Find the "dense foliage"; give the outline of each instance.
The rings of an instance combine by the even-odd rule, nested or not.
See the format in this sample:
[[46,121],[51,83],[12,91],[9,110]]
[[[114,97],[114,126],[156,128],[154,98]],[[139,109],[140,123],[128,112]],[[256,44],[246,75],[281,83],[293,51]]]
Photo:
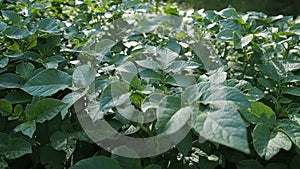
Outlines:
[[[87,0],[75,1],[51,0],[29,1],[1,0],[0,33],[0,169],[9,168],[56,169],[67,168],[76,169],[89,168],[133,169],[186,168],[236,168],[240,169],[253,168],[261,169],[266,168],[287,168],[296,169],[300,162],[300,44],[300,18],[279,15],[270,17],[260,12],[239,13],[233,7],[218,11],[178,11],[176,6],[169,4],[153,4],[136,1],[99,1]],[[181,142],[165,153],[156,156],[144,158],[127,158],[111,154],[95,144],[86,134],[78,121],[76,104],[85,96],[98,98],[97,106],[88,107],[88,116],[94,121],[104,118],[119,132],[132,137],[149,137],[164,132],[171,132],[178,129],[187,118],[191,117],[190,125],[192,129]],[[135,34],[117,42],[102,39],[96,47],[91,43],[103,29],[121,19],[128,20],[145,13],[152,14],[152,18],[145,17],[138,23],[146,33]],[[124,104],[147,115],[154,110],[157,121],[143,123],[131,121],[117,114]],[[175,20],[196,30],[190,34],[183,32],[176,32],[177,24],[167,22],[171,15],[176,15]],[[101,54],[100,59],[84,60],[94,50]],[[195,47],[187,43],[188,35],[202,43]],[[87,89],[93,83],[99,94],[90,94]],[[159,49],[156,56],[150,55],[154,48]],[[118,91],[112,96],[113,89]],[[160,33],[161,27],[166,33]],[[149,54],[140,56],[140,52]]]

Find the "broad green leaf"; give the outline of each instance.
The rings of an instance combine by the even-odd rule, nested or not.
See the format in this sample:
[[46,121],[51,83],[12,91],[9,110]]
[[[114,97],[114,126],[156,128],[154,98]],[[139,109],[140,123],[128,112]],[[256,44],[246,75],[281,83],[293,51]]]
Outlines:
[[226,8],[218,12],[219,15],[225,18],[237,18],[238,17],[238,13],[237,13],[236,9],[232,8]]
[[31,153],[32,153],[31,144],[24,140],[20,138],[13,138],[6,134],[2,133],[0,133],[0,154],[4,154],[5,158],[10,159],[16,159],[26,154]]
[[191,98],[191,100],[195,100],[198,96],[202,103],[210,107],[196,112],[195,116],[193,120],[193,127],[200,135],[202,137],[211,141],[219,143],[230,147],[246,153],[250,153],[249,152],[246,127],[237,109],[242,108],[247,108],[251,106],[245,96],[238,90],[236,88],[228,87],[218,84],[200,83],[197,90],[199,90],[194,93],[200,92],[200,98],[199,95],[195,98]]
[[43,32],[50,33],[54,33],[59,32],[58,25],[56,21],[56,19],[52,18],[46,18],[42,20],[41,20],[39,24],[39,30]]
[[261,164],[256,160],[248,159],[250,160],[246,160],[240,161],[237,165],[237,169],[264,169],[263,165]]
[[157,62],[153,60],[137,60],[139,61],[135,61],[135,63],[144,68],[150,69],[153,70],[158,70],[160,68]]
[[12,103],[7,100],[1,99],[0,102],[0,112],[2,116],[9,116],[12,112],[13,108],[12,107]]
[[159,104],[165,96],[164,94],[160,93],[154,93],[150,95],[145,98],[142,103],[141,108],[142,111],[145,112],[150,109],[157,109],[159,108]]
[[257,79],[259,83],[265,87],[270,89],[274,91],[275,89],[275,83],[271,80],[273,79],[263,78],[259,78]]
[[9,58],[7,57],[3,57],[5,58],[1,58],[0,61],[0,68],[2,68],[6,67],[9,61]]
[[0,87],[7,88],[19,88],[23,85],[24,81],[24,80],[21,76],[11,73],[4,73],[6,74],[1,74],[0,77]]
[[52,134],[50,138],[51,144],[54,149],[59,151],[62,150],[66,153],[66,158],[69,159],[71,155],[72,155],[75,150],[76,146],[76,142],[77,142],[75,138],[70,137],[70,134],[68,133],[64,133],[60,131],[57,131],[53,134]]
[[279,131],[271,130],[267,125],[263,124],[257,124],[253,131],[253,142],[254,148],[256,151],[263,159],[264,156],[266,160],[269,160],[280,151],[281,148],[287,151],[292,147],[292,143],[287,136],[283,133]]
[[19,132],[20,131],[25,135],[26,135],[31,138],[32,138],[33,135],[36,130],[36,122],[34,121],[28,121],[26,122],[25,122],[17,126],[14,130],[15,132]]
[[1,21],[0,22],[0,32],[4,31],[6,29],[7,25],[7,24]]
[[86,88],[90,85],[91,85],[94,80],[95,80],[96,74],[96,70],[89,65],[83,65],[76,68],[73,73],[73,85],[78,88]]
[[247,135],[246,127],[242,119],[234,106],[229,104],[218,110],[209,110],[208,112],[202,113],[197,114],[195,118],[194,117],[193,127],[200,135],[202,137],[206,139],[238,150],[247,153],[250,151],[248,146]]
[[95,157],[88,158],[80,161],[75,164],[74,166],[70,167],[70,169],[101,169],[99,168],[108,169],[122,169],[116,161],[116,160],[103,156],[93,156]]
[[259,66],[260,71],[264,74],[268,76],[269,78],[273,79],[278,82],[280,81],[280,77],[275,67],[271,64],[266,64]]
[[277,122],[279,123],[277,124],[280,131],[286,134],[297,147],[300,148],[300,126],[298,122],[291,120],[287,119],[283,119]]
[[242,36],[235,32],[234,31],[233,37],[234,47],[235,49],[239,49],[243,48],[242,43],[242,39],[241,41],[242,37]]
[[[157,121],[156,126],[161,130],[159,131],[164,131],[164,130],[168,123],[170,124],[171,126],[170,121],[172,121],[172,117],[174,116],[173,120],[177,120],[177,116],[178,118],[180,115],[180,114],[176,112],[179,111],[181,108],[181,101],[180,97],[170,96],[166,96],[168,97],[164,97],[160,102],[160,104],[157,110]],[[183,115],[182,113],[181,115]]]
[[89,88],[85,88],[87,89],[82,92],[74,92],[74,91],[66,95],[62,100],[63,103],[65,103],[62,107],[61,111],[61,115],[62,119],[64,119],[68,112],[68,109],[72,106],[81,98],[86,94]]
[[50,36],[44,37],[39,37],[37,40],[37,48],[39,52],[42,56],[49,56],[53,55],[53,49],[59,44],[61,40],[61,36],[59,35],[54,35]]
[[36,121],[42,123],[46,121],[46,120],[50,120],[56,116],[60,111],[64,103],[61,101],[57,99],[50,98],[46,98],[36,102],[34,105],[28,106],[27,107],[25,111],[26,113],[26,119],[29,120],[35,120],[36,118]]
[[114,82],[105,88],[103,92],[101,93],[100,102],[100,110],[110,109],[111,108],[116,107],[129,102],[129,95],[130,95],[129,91],[129,87],[127,84],[119,82]]
[[172,50],[165,48],[167,49],[159,49],[161,48],[157,49],[157,62],[159,62],[160,67],[162,70],[166,70],[175,60],[178,56],[178,54],[177,53],[172,51]]
[[172,74],[168,76],[167,76],[165,80],[166,80],[166,82],[170,84],[175,86],[186,87],[196,84],[196,80],[194,76],[185,75],[179,74]]
[[204,104],[211,104],[215,106],[217,107],[215,108],[222,108],[222,106],[226,106],[226,104],[232,104],[237,106],[241,108],[246,108],[250,107],[250,104],[246,97],[237,89],[236,88],[224,86],[220,84],[202,83],[198,84],[198,89],[201,94],[202,99],[201,99]]
[[116,68],[120,74],[122,78],[122,81],[124,81],[131,85],[134,89],[142,90],[141,82],[137,75],[138,73],[137,69],[134,63],[130,62],[126,62],[123,64]]
[[251,42],[253,38],[253,34],[250,34],[246,36],[241,38],[241,44],[242,48],[246,46]]
[[220,32],[217,34],[217,37],[220,41],[225,42],[229,42],[233,40],[234,34],[232,30],[224,30]]
[[9,93],[5,96],[5,99],[9,101],[13,104],[26,103],[31,101],[32,100],[32,96],[21,90],[15,90],[17,91],[13,91]]
[[181,51],[181,47],[174,39],[170,39],[167,44],[167,48],[168,48],[173,51],[179,54]]
[[23,78],[28,79],[32,76],[35,70],[35,69],[34,65],[29,62],[23,62],[19,64],[16,67],[16,73],[21,75]]
[[40,72],[28,80],[25,84],[21,89],[28,93],[32,95],[39,96],[50,96],[61,90],[63,90],[72,84],[72,79],[70,75],[66,73],[56,69],[47,69]]
[[[140,158],[138,158],[139,157],[137,153],[133,150],[129,148],[124,146],[120,146],[112,150],[112,159],[116,160],[122,169],[123,168],[140,169],[142,169],[141,162]],[[116,155],[117,154],[126,154],[126,156],[131,157],[136,157],[136,158],[129,158]]]
[[159,80],[161,79],[161,75],[155,71],[154,71],[150,69],[143,69],[145,70],[141,70],[139,73],[142,79],[148,80],[151,79]]
[[20,24],[21,20],[21,16],[19,14],[12,10],[2,10],[2,16],[3,16],[8,19],[14,24],[16,25]]
[[284,88],[282,91],[282,94],[287,94],[295,96],[299,96],[300,98],[300,88],[298,87],[286,87],[288,88]]
[[176,147],[179,151],[181,154],[182,152],[182,154],[187,156],[192,149],[193,136],[191,132],[183,138],[176,146]]
[[30,31],[29,33],[28,29],[25,28],[20,26],[11,26],[7,28],[3,33],[8,37],[12,39],[22,39],[27,37],[30,36]]
[[253,116],[254,114],[257,119],[252,120],[248,119],[246,119],[255,124],[260,123],[262,123],[270,125],[274,125],[276,122],[276,115],[274,111],[268,106],[261,102],[251,102],[251,107],[250,111]]

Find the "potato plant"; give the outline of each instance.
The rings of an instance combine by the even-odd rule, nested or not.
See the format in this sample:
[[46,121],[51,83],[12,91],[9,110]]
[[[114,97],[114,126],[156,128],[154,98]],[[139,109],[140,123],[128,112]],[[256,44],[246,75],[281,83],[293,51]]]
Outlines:
[[[264,13],[251,11],[242,13],[231,7],[219,11],[205,10],[180,10],[177,5],[156,1],[155,3],[138,0],[99,1],[95,0],[37,0],[0,0],[0,133],[0,169],[96,169],[101,168],[106,169],[212,169],[217,168],[296,169],[300,164],[300,36],[300,17],[290,16],[268,16]],[[115,131],[127,138],[153,138],[160,135],[171,135],[157,142],[109,148],[97,145],[98,141],[104,144],[114,145],[117,139],[112,139],[111,131]],[[178,137],[170,137],[175,133],[180,133]],[[89,126],[100,127],[95,130]]]

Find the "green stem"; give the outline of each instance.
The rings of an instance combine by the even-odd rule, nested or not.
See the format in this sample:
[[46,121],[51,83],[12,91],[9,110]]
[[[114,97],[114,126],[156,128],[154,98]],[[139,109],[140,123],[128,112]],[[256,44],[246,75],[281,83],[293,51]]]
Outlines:
[[149,129],[144,126],[143,125],[143,124],[138,123],[138,126],[146,133],[150,136],[152,135]]

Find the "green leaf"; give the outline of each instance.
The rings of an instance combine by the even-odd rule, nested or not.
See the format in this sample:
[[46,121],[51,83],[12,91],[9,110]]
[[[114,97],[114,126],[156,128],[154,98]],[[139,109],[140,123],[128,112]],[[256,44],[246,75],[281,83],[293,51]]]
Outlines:
[[74,166],[70,167],[70,169],[101,169],[99,168],[108,169],[122,169],[115,160],[104,156],[93,156],[95,157],[88,158],[80,161],[75,164]]
[[242,36],[235,32],[234,31],[233,37],[234,47],[235,49],[239,49],[243,48],[242,45],[242,40],[241,42]]
[[167,48],[179,54],[181,52],[181,48],[180,44],[177,43],[174,39],[170,39],[167,44]]
[[9,93],[5,96],[5,99],[9,101],[13,104],[26,103],[31,101],[32,100],[32,96],[21,90],[15,90],[17,91],[13,91]]
[[237,165],[237,169],[264,169],[264,168],[258,161],[250,159],[251,160],[246,160],[240,161]]
[[27,120],[35,120],[36,118],[37,122],[38,122],[42,123],[47,120],[51,120],[53,118],[58,114],[61,109],[61,108],[64,103],[61,101],[57,99],[50,98],[46,98],[36,102],[33,106],[27,106],[26,110],[25,111]]
[[19,64],[16,67],[16,73],[22,75],[20,76],[26,79],[29,79],[33,74],[35,70],[35,69],[34,65],[29,62],[23,62]]
[[129,99],[129,95],[130,95],[129,91],[129,87],[127,84],[119,82],[114,82],[105,88],[101,95],[100,100],[100,110],[110,109],[110,108],[114,107],[119,106],[125,103],[128,103]]
[[12,103],[6,100],[1,99],[0,102],[0,112],[2,116],[9,116],[12,112],[13,108],[12,107]]
[[300,127],[299,122],[288,119],[283,119],[279,121],[278,122],[278,128],[279,128],[281,132],[285,133],[298,148],[300,148]]
[[274,64],[266,64],[259,66],[260,71],[267,76],[272,79],[273,79],[278,82],[280,81],[280,77],[276,69],[273,65]]
[[263,78],[259,78],[257,79],[259,83],[265,87],[270,89],[274,91],[275,89],[275,83],[271,80],[273,79]]
[[157,73],[157,72],[150,69],[145,69],[139,72],[139,73],[142,79],[148,80],[151,79],[159,80],[161,79],[161,75]]
[[163,49],[159,48],[158,50],[157,48],[157,60],[159,63],[160,67],[162,70],[166,70],[175,60],[178,56],[178,54],[169,49]]
[[242,37],[241,42],[241,44],[242,48],[246,46],[251,42],[253,38],[253,34],[250,34],[244,37]]
[[0,75],[0,87],[7,88],[19,88],[23,85],[24,81],[24,80],[21,76],[11,73],[7,73]]
[[3,57],[5,58],[1,58],[0,61],[0,68],[2,68],[6,67],[9,61],[9,58],[7,57]]
[[2,16],[9,19],[12,23],[16,25],[20,24],[21,20],[21,16],[17,13],[15,11],[9,10],[2,10]]
[[152,60],[139,60],[134,62],[136,63],[136,64],[144,68],[154,70],[158,70],[160,68],[157,62]]
[[276,115],[274,111],[268,106],[263,103],[259,102],[251,102],[251,106],[250,113],[256,117],[257,118],[252,120],[250,119],[246,119],[248,120],[254,124],[262,123],[270,125],[274,125],[276,122]]
[[26,154],[31,153],[32,153],[31,144],[30,144],[26,141],[20,138],[13,138],[6,134],[2,133],[0,133],[0,154],[4,154],[5,158],[10,159],[16,159]]
[[223,42],[228,42],[233,41],[234,34],[232,30],[226,30],[228,29],[224,30],[218,33],[217,36],[218,39]]
[[238,13],[237,13],[236,9],[232,8],[226,8],[218,12],[219,15],[225,18],[234,18],[238,17]]
[[170,84],[175,86],[186,87],[196,84],[196,80],[194,76],[185,75],[179,74],[172,74],[166,77],[166,82]]
[[192,112],[193,114],[193,109],[190,107],[185,107],[181,108],[181,102],[180,98],[173,96],[166,96],[161,102],[157,111],[157,121],[156,126],[159,131],[160,132],[166,134],[171,134],[175,133],[184,127],[189,122]]
[[50,68],[52,69],[47,69],[42,71],[34,76],[26,82],[24,86],[21,89],[28,93],[32,95],[39,96],[50,96],[56,93],[60,90],[63,90],[72,84],[72,79],[70,75],[66,73],[56,69]]
[[52,147],[56,150],[61,151],[59,150],[63,150],[66,154],[67,159],[69,159],[75,150],[76,146],[76,142],[77,142],[75,138],[70,137],[70,134],[68,133],[64,133],[60,131],[56,131],[55,133],[51,135],[50,139]]
[[[237,109],[251,107],[247,99],[240,91],[235,88],[223,86],[219,84],[201,83],[198,86],[198,92],[202,95],[198,95],[198,96],[203,104],[210,107],[203,110],[197,111],[193,120],[193,127],[200,135],[202,137],[211,141],[219,143],[249,154],[249,149],[248,144],[246,127]],[[195,98],[190,99],[195,101]]]
[[85,88],[92,84],[94,81],[96,77],[96,70],[89,65],[83,65],[78,67],[74,70],[72,78],[73,78],[73,85],[76,87],[81,88]]
[[0,22],[0,33],[6,29],[7,25],[7,24],[1,21]]
[[8,37],[12,39],[22,39],[27,37],[30,36],[30,31],[29,33],[28,29],[25,28],[20,26],[11,26],[7,28],[3,33]]
[[180,143],[179,142],[176,146],[180,153],[182,153],[182,154],[187,156],[192,149],[192,144],[193,138],[192,138],[193,136],[191,132],[189,132],[189,134],[184,137],[185,138],[181,140]]
[[284,133],[277,131],[271,130],[267,125],[263,124],[257,124],[253,131],[253,142],[254,148],[256,151],[263,159],[264,156],[266,160],[269,160],[280,151],[281,148],[287,151],[292,147],[292,143],[289,139]]
[[61,40],[61,36],[59,35],[54,35],[50,36],[44,37],[39,37],[37,40],[37,48],[39,52],[42,56],[49,56],[53,55],[53,49],[59,44]]
[[66,103],[62,106],[61,115],[62,119],[64,119],[68,112],[68,109],[73,105],[81,98],[86,94],[89,88],[85,88],[87,89],[80,93],[74,92],[72,92],[66,95],[62,100],[63,103]]
[[56,19],[52,18],[46,18],[42,20],[41,20],[39,24],[39,30],[43,32],[50,33],[54,33],[59,32],[58,25],[56,21]]
[[282,91],[282,94],[287,94],[295,96],[299,96],[300,98],[300,88],[298,87],[286,87],[288,88],[284,88]]
[[31,138],[32,138],[33,135],[36,130],[36,125],[35,121],[28,121],[26,122],[25,122],[17,126],[14,130],[15,132],[19,132],[20,131],[25,135],[26,135]]

